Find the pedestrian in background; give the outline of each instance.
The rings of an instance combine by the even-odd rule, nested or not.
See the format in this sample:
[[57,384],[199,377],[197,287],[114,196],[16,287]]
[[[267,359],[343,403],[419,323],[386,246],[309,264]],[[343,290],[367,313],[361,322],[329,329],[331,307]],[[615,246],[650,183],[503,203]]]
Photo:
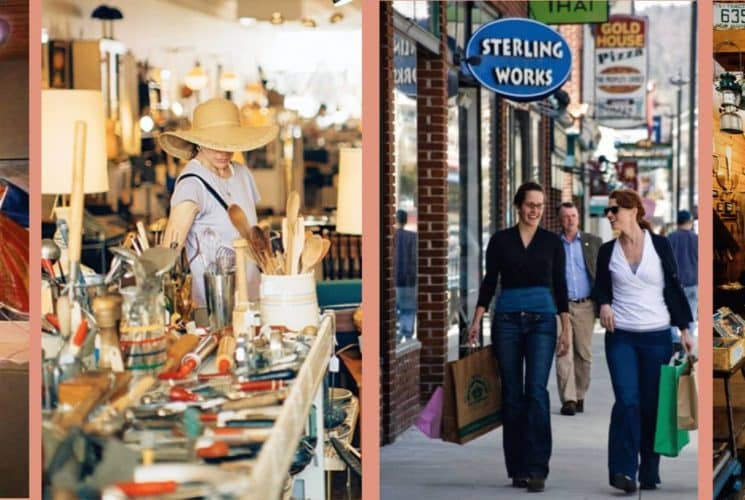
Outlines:
[[[677,230],[671,233],[668,237],[677,263],[679,278],[689,304],[693,317],[693,321],[689,326],[691,335],[695,338],[698,300],[698,236],[693,230],[693,218],[690,212],[686,210],[680,210],[677,216]],[[675,338],[675,342],[680,342],[679,332]]]
[[592,339],[596,316],[595,307],[591,297],[592,287],[595,281],[597,257],[602,241],[598,236],[579,231],[579,215],[576,206],[570,202],[560,204],[558,212],[559,220],[562,228],[560,236],[566,256],[565,271],[569,302],[570,341],[567,356],[556,356],[556,371],[559,394],[562,405],[561,414],[571,416],[584,411],[584,398],[589,388],[591,375],[592,349]]
[[[495,293],[497,283],[501,280],[501,290],[492,315],[492,346],[498,362],[501,378],[503,426],[503,446],[507,471],[514,487],[524,487],[533,492],[544,491],[552,445],[549,396],[547,386],[554,351],[560,356],[566,355],[569,345],[569,324],[564,251],[561,241],[556,234],[539,227],[545,205],[545,195],[542,187],[533,181],[520,186],[512,202],[518,212],[518,225],[496,232],[489,241],[486,258],[486,272],[481,285],[476,310],[469,331],[469,341],[474,344],[478,338],[482,318]],[[561,318],[561,332],[557,340],[557,312]]]
[[404,229],[408,219],[407,213],[403,210],[397,210],[395,215],[396,219],[396,230],[394,236],[395,281],[396,291],[396,304],[399,327],[397,334],[397,343],[413,338],[416,313],[416,287],[417,265],[416,255],[417,239],[416,233]]
[[668,363],[672,354],[671,324],[680,328],[682,346],[688,353],[694,345],[687,329],[692,318],[686,297],[678,279],[677,268],[671,246],[666,238],[653,234],[647,221],[640,197],[635,191],[625,189],[611,192],[605,213],[613,230],[619,233],[618,238],[603,244],[599,250],[596,281],[592,296],[600,307],[599,315],[602,326],[606,329],[605,348],[615,399],[610,422],[608,460],[610,485],[629,493],[637,490],[637,476],[642,489],[655,489],[660,482],[659,469],[660,455],[654,452],[654,443],[661,366]]

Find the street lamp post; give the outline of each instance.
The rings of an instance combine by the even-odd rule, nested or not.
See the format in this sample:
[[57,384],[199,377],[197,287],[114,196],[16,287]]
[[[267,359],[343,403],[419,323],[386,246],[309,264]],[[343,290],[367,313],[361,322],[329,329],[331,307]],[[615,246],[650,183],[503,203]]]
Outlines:
[[[688,83],[688,80],[684,79],[682,75],[682,70],[679,68],[676,76],[670,79],[670,84],[677,86],[676,131],[677,129],[676,142],[676,170],[674,196],[674,214],[680,209],[681,185],[681,157],[682,159],[681,135],[682,87]],[[692,189],[690,178],[689,180],[689,189]]]

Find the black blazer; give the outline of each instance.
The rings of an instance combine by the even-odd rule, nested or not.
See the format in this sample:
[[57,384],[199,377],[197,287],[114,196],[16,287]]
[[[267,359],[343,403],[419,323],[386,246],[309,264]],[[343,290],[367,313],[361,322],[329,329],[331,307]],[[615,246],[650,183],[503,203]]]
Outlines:
[[[681,329],[688,328],[693,319],[690,307],[678,277],[677,266],[671,246],[667,238],[651,233],[652,243],[662,263],[665,282],[663,293],[664,299],[671,318],[672,325]],[[612,304],[612,286],[609,266],[615,239],[602,245],[599,250],[597,262],[597,276],[593,290],[593,298],[598,308],[604,304]]]

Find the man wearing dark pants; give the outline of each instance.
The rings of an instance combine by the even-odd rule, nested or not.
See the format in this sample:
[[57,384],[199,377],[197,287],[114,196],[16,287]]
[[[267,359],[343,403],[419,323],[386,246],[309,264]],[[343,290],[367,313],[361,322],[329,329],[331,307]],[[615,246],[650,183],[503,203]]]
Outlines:
[[562,229],[560,235],[566,255],[566,280],[568,289],[571,338],[569,345],[569,351],[566,356],[556,357],[556,369],[560,399],[562,403],[561,414],[570,416],[584,411],[584,397],[589,387],[591,370],[593,330],[596,316],[594,304],[590,297],[595,278],[598,251],[602,243],[601,239],[589,233],[580,233],[578,209],[570,202],[560,204],[558,215]]
[[[691,213],[686,210],[680,210],[677,216],[677,230],[668,236],[677,264],[679,279],[689,304],[694,320],[697,319],[698,291],[698,236],[693,230],[693,219]],[[674,335],[674,343],[680,348],[680,338],[677,328]],[[690,323],[689,332],[695,336],[695,321]]]

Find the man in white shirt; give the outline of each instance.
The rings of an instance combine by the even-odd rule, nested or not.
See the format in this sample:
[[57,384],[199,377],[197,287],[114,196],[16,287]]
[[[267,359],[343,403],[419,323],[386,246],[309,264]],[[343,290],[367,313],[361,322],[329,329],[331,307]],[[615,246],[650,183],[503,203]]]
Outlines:
[[589,388],[592,356],[592,338],[596,314],[594,304],[590,297],[595,278],[597,256],[602,240],[595,235],[579,232],[579,216],[577,208],[570,201],[560,204],[558,215],[562,229],[560,235],[566,254],[566,277],[569,299],[571,338],[569,351],[566,356],[556,357],[556,369],[560,399],[562,403],[561,414],[571,416],[584,411],[584,396]]

